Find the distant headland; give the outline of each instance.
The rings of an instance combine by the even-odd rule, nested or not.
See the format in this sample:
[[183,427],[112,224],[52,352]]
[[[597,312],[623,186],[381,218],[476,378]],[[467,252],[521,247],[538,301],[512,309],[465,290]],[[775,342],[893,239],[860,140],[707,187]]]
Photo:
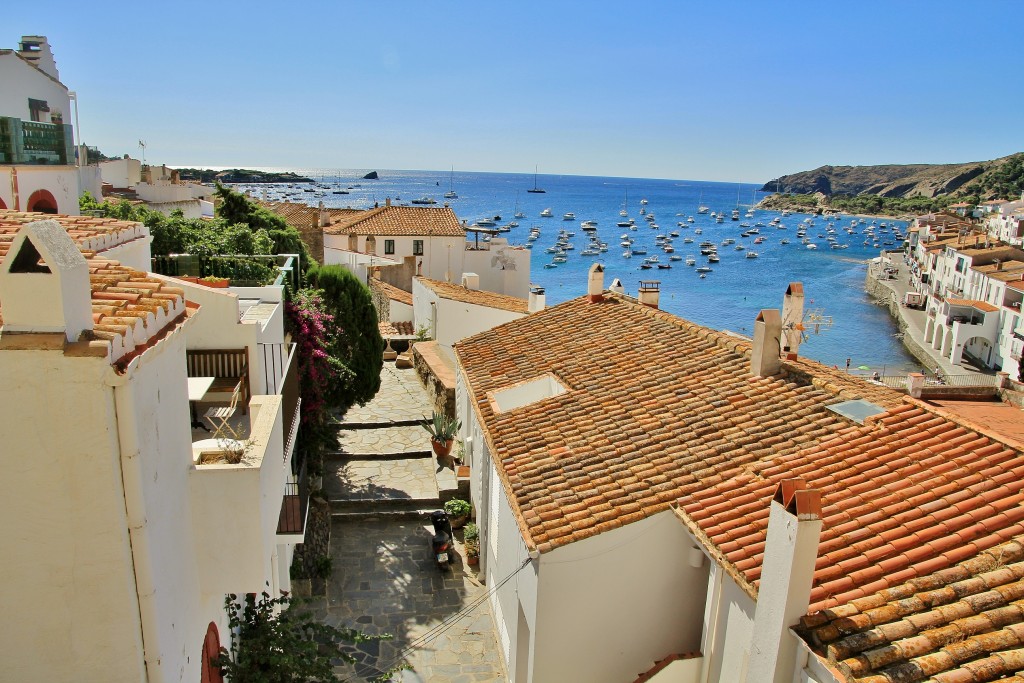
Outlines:
[[762,208],[820,211],[827,210],[883,215],[913,214],[941,210],[950,204],[958,202],[976,203],[992,199],[1010,199],[1019,197],[1024,190],[1024,152],[993,160],[958,164],[924,164],[857,166],[823,166],[816,169],[778,177],[764,184],[761,191],[777,193],[760,202]]
[[301,176],[292,172],[278,172],[260,171],[248,169],[234,169],[218,170],[191,168],[178,168],[181,180],[189,180],[206,183],[218,182],[231,183],[294,183],[313,182],[312,178]]

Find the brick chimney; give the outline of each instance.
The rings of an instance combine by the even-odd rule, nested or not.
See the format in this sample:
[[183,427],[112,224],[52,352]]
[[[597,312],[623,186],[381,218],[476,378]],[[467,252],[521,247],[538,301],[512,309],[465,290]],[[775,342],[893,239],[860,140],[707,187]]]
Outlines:
[[528,302],[528,312],[531,313],[540,311],[544,309],[546,304],[546,297],[544,288],[537,286],[533,286],[530,290]]
[[792,354],[794,358],[798,352],[801,341],[804,299],[804,292],[801,282],[790,282],[785,294],[782,311],[782,353],[787,354]]
[[588,287],[587,294],[590,302],[599,302],[603,300],[604,284],[604,268],[600,263],[595,263],[590,268],[588,274]]
[[655,309],[659,309],[660,289],[660,281],[639,281],[638,299],[640,303]]
[[788,683],[792,681],[797,647],[795,637],[788,631],[808,611],[822,524],[820,491],[807,489],[803,479],[787,479],[779,484],[770,504],[769,521],[766,539],[745,683]]
[[755,376],[767,377],[777,374],[781,368],[780,351],[781,353],[780,340],[782,331],[780,312],[776,309],[762,309],[756,318],[754,327],[753,348],[751,358],[751,373]]
[[390,207],[391,205],[391,199],[390,197],[386,197],[385,205],[386,207]]

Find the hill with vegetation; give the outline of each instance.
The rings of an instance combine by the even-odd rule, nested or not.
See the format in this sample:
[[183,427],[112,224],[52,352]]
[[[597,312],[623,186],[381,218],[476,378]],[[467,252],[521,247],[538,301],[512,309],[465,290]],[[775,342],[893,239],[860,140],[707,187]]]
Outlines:
[[220,182],[227,183],[294,183],[313,182],[312,178],[301,176],[292,172],[272,172],[247,169],[228,169],[220,171],[196,168],[178,168],[180,179],[206,183]]
[[762,208],[808,210],[839,210],[855,213],[894,215],[940,210],[953,203],[964,202],[973,204],[990,199],[1016,199],[1024,192],[1024,152],[989,161],[934,165],[824,166],[814,170],[787,175],[771,180],[762,187],[762,191],[777,193],[762,202]]

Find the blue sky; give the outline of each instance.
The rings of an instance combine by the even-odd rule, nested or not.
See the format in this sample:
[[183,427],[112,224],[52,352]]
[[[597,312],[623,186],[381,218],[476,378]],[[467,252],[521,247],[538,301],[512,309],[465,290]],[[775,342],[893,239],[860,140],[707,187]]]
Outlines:
[[146,160],[181,165],[464,170],[553,173],[757,182],[826,164],[939,163],[985,160],[1020,151],[1024,93],[1019,86],[1024,57],[1019,37],[1024,1],[914,2],[540,1],[470,2],[203,2],[86,4],[57,1],[6,6],[0,47],[15,47],[21,33],[48,35],[64,83],[78,92],[83,140],[110,153],[139,153],[138,138],[147,141]]

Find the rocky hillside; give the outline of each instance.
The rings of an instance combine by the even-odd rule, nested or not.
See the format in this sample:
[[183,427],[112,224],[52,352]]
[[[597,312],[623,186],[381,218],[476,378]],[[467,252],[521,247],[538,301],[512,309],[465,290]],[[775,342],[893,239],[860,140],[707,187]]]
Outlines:
[[791,194],[856,195],[870,195],[893,198],[925,197],[932,198],[944,195],[976,195],[981,199],[1017,197],[1024,188],[1024,152],[994,160],[961,164],[930,165],[926,164],[862,166],[823,166],[817,169],[783,176],[770,181],[762,187],[762,191]]

